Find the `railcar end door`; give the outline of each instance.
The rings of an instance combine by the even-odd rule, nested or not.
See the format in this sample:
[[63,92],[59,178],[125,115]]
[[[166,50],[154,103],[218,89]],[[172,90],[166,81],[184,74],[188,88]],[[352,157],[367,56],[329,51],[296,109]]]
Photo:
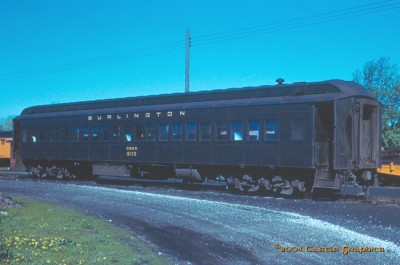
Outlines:
[[360,107],[359,124],[360,128],[359,132],[359,149],[357,150],[358,154],[357,154],[359,163],[358,168],[374,168],[378,167],[379,157],[380,143],[380,139],[379,112],[379,108],[376,103],[368,99],[362,99],[359,101]]

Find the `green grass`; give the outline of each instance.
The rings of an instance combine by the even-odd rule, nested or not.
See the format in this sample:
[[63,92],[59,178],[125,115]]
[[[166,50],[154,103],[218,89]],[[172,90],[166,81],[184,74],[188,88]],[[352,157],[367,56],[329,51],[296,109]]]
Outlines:
[[83,264],[110,264],[121,265],[154,264],[159,265],[167,263],[141,241],[124,230],[116,227],[109,223],[67,208],[39,202],[22,198],[13,198],[13,200],[19,202],[23,207],[9,210],[0,214],[0,264],[20,264],[33,265],[58,264],[62,265]]

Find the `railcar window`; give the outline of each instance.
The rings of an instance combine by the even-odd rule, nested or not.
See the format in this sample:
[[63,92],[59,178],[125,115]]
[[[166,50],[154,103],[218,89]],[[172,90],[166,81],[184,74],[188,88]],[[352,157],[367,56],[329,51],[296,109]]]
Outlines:
[[82,141],[86,142],[89,141],[89,127],[82,127]]
[[44,130],[43,128],[39,128],[38,131],[38,142],[43,142],[45,140],[45,136],[43,135],[45,135]]
[[56,142],[60,142],[61,140],[61,128],[59,127],[55,127],[55,132],[54,139]]
[[120,126],[118,125],[113,125],[112,127],[111,140],[114,141],[120,141]]
[[248,121],[248,135],[247,140],[250,141],[259,141],[260,137],[260,122],[256,120],[252,120],[254,121]]
[[30,129],[27,129],[27,141],[28,143],[32,142],[33,129],[32,128],[28,128]]
[[364,121],[372,119],[371,118],[371,116],[374,110],[374,107],[370,105],[364,105],[363,108],[363,119]]
[[63,136],[62,140],[65,141],[69,141],[69,127],[64,127],[63,130]]
[[302,119],[293,119],[292,122],[292,141],[296,142],[300,142],[304,140],[304,120]]
[[96,126],[92,127],[92,141],[96,142],[99,141],[100,137],[100,128],[99,126]]
[[269,141],[277,141],[279,138],[279,121],[275,119],[270,119],[272,120],[266,120],[265,123],[264,140]]
[[146,140],[145,139],[145,125],[143,124],[135,124],[135,140],[142,141]]
[[110,127],[108,126],[103,126],[102,129],[103,130],[99,132],[102,133],[102,140],[106,142],[108,142],[110,139]]
[[231,124],[231,131],[230,140],[235,141],[243,141],[243,125],[241,121],[232,121]]
[[132,136],[132,130],[131,125],[125,125],[124,128],[124,141],[127,142],[131,142],[133,137],[132,138],[133,134]]
[[75,141],[79,141],[80,135],[80,128],[78,127],[74,127],[73,131],[73,135],[72,140]]
[[37,141],[37,129],[35,128],[33,128],[29,130],[28,133],[29,133],[28,140],[29,142],[36,143]]
[[47,128],[46,131],[46,136],[45,141],[50,142],[54,141],[53,140],[53,135],[54,131],[53,133],[53,128]]
[[162,141],[168,141],[169,139],[169,124],[160,124],[159,129],[159,140]]
[[216,125],[216,140],[221,141],[225,141],[229,138],[227,136],[229,135],[227,134],[228,128],[228,123],[226,122],[217,122]]
[[147,124],[146,127],[146,139],[144,140],[149,141],[155,141],[156,135],[156,125],[152,123],[153,124]]
[[27,143],[28,137],[28,130],[27,129],[23,129],[22,132],[22,141],[23,143]]
[[200,141],[210,141],[211,139],[211,123],[209,122],[200,122]]
[[180,123],[174,123],[172,126],[172,140],[175,141],[181,141],[182,139],[182,124]]
[[196,141],[197,137],[197,124],[195,123],[187,123],[186,126],[186,135],[185,140],[188,141]]

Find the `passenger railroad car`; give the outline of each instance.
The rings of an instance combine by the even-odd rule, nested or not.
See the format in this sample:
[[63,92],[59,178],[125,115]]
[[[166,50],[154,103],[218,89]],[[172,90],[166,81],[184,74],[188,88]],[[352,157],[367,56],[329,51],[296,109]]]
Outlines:
[[122,176],[140,178],[165,178],[178,177],[189,183],[201,182],[205,179],[225,179],[229,189],[243,191],[265,190],[285,194],[299,193],[318,188],[338,190],[343,183],[360,183],[364,185],[370,183],[380,163],[381,106],[371,93],[356,83],[337,80],[319,82],[286,84],[175,94],[38,106],[27,108],[14,121],[16,139],[15,154],[33,174],[39,177],[49,177],[63,178],[85,176]]

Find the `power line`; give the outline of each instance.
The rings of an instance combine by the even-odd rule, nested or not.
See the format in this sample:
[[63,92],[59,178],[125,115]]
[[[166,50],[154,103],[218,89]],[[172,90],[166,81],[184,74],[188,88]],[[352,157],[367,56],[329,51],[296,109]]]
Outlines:
[[[400,2],[392,0],[381,1],[345,9],[337,10],[299,18],[287,20],[279,22],[256,26],[236,30],[204,35],[193,38],[192,46],[197,47],[227,41],[252,37],[271,33],[284,31],[317,25],[366,15],[400,8]],[[171,52],[185,48],[185,44],[179,40],[149,47],[102,57],[94,58],[71,63],[34,69],[30,69],[22,71],[0,74],[0,80],[18,79],[58,73],[63,72],[95,67],[108,64],[117,63]]]
[[315,15],[268,24],[262,25],[236,30],[231,31],[200,36],[193,38],[193,46],[195,47],[212,44],[220,42],[246,38],[270,33],[283,31],[327,23],[352,18],[385,11],[400,8],[400,2],[393,2],[393,0],[388,0],[350,8],[328,12]]
[[182,49],[184,46],[184,44],[180,44],[181,40],[159,45],[146,48],[138,49],[133,51],[121,53],[104,57],[94,58],[86,60],[56,66],[52,66],[9,73],[0,74],[0,80],[19,79],[19,78],[34,77],[44,75],[76,70],[104,65],[109,64],[127,61],[144,57],[162,54]]

